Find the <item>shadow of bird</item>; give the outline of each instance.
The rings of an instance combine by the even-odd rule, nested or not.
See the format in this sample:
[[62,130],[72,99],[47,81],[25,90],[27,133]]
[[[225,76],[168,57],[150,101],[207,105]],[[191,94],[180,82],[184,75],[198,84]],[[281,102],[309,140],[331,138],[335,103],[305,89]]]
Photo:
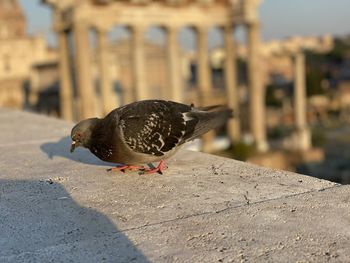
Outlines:
[[65,136],[58,140],[59,141],[43,143],[40,147],[43,152],[48,156],[48,158],[52,159],[57,156],[61,157],[77,162],[94,165],[107,166],[114,166],[117,164],[102,161],[92,154],[91,154],[89,150],[83,148],[79,148],[74,155],[70,153],[71,140],[70,136]]

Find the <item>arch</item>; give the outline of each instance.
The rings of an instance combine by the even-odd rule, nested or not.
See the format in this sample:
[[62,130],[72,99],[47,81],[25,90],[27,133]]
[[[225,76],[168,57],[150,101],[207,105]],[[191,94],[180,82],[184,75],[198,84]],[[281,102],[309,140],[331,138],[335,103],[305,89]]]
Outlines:
[[108,37],[110,48],[110,57],[109,61],[111,66],[111,76],[113,88],[119,99],[119,104],[122,105],[134,101],[136,96],[133,87],[133,81],[131,69],[132,68],[131,55],[130,47],[132,34],[131,29],[129,25],[122,24],[118,24],[113,26],[108,32]]
[[179,30],[178,35],[180,43],[181,48],[185,50],[186,51],[193,52],[196,50],[197,46],[196,28],[192,25],[187,25],[189,26],[181,27]]
[[194,26],[188,25],[190,26],[183,27],[179,29],[178,36],[179,41],[180,49],[182,49],[184,53],[181,63],[182,67],[182,74],[184,78],[185,84],[185,90],[193,90],[197,85],[197,81],[198,79],[196,69],[196,57],[197,41],[197,37],[196,30]]
[[226,52],[225,53],[224,34],[223,29],[218,26],[212,26],[208,31],[208,36],[209,58],[209,63],[212,77],[211,82],[213,88],[219,90],[224,90],[225,86],[224,72]]
[[130,38],[131,34],[130,26],[122,24],[118,24],[120,25],[114,25],[108,32],[108,38],[110,42],[115,42],[122,39],[126,39]]
[[150,25],[152,26],[148,27],[145,33],[145,40],[151,42],[161,45],[165,45],[166,39],[166,27],[161,25],[156,25],[156,24],[154,25]]
[[152,25],[145,30],[144,46],[145,50],[144,54],[146,67],[145,68],[146,74],[147,88],[149,91],[149,97],[154,99],[159,98],[167,98],[168,89],[169,89],[168,81],[169,75],[167,69],[168,64],[167,57],[167,47],[166,49],[167,36],[165,27],[160,25]]

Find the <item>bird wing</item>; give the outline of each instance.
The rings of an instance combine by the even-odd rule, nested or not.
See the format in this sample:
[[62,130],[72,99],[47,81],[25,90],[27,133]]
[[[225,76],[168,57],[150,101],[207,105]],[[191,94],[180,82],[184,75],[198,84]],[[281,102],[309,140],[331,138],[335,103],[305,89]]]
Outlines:
[[186,105],[169,101],[153,100],[147,100],[130,104],[124,107],[122,107],[118,113],[119,117],[119,126],[122,132],[125,142],[132,150],[137,152],[159,156],[165,155],[168,152],[186,141],[194,131],[198,121],[199,120],[193,117],[187,117],[187,113],[191,111],[191,106]]

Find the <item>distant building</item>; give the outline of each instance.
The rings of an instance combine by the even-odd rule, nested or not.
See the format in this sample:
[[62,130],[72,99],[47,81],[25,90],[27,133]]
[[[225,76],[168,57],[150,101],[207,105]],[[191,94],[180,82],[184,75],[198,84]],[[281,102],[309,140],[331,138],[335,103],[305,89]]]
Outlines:
[[[276,81],[284,81],[291,82],[294,78],[294,70],[292,58],[292,55],[303,50],[308,50],[320,53],[326,53],[333,49],[334,43],[333,37],[329,35],[324,35],[322,36],[295,36],[280,40],[273,40],[261,43],[261,54],[264,66],[263,71],[263,82],[267,85]],[[213,67],[222,67],[225,57],[225,51],[221,48],[217,48],[212,50],[210,58],[211,58],[211,63]],[[242,44],[237,44],[237,53],[239,58],[246,60],[248,55],[247,52],[247,46]]]
[[47,48],[46,40],[42,37],[37,36],[33,37],[26,35],[26,19],[20,6],[17,0],[0,0],[0,106],[18,108],[22,108],[26,101],[26,95],[23,87],[28,86],[32,65],[44,62],[51,59],[56,61],[56,52]]
[[315,52],[324,53],[328,52],[332,49],[334,44],[334,38],[330,35],[325,35],[321,36],[295,36],[280,40],[274,40],[266,42],[262,45],[262,53],[264,56],[281,55],[288,53],[295,53],[302,50],[310,50]]
[[[184,28],[191,28],[196,35],[196,97],[200,105],[207,105],[212,103],[217,91],[212,82],[211,71],[208,61],[208,33],[211,28],[219,28],[224,38],[226,55],[224,66],[224,80],[214,79],[225,84],[225,101],[235,112],[239,112],[239,103],[237,93],[235,62],[236,57],[233,35],[235,29],[234,25],[242,25],[247,32],[249,55],[247,61],[247,75],[249,91],[249,127],[247,132],[251,134],[257,150],[264,152],[268,149],[266,138],[263,91],[260,70],[260,58],[259,54],[260,40],[260,22],[258,14],[258,10],[261,0],[234,0],[230,1],[214,0],[167,1],[101,0],[42,0],[42,2],[51,6],[53,11],[53,23],[58,37],[60,57],[60,90],[61,116],[67,120],[78,120],[107,113],[116,106],[111,73],[109,69],[110,59],[108,55],[108,34],[114,27],[119,26],[125,27],[129,31],[131,39],[131,58],[130,67],[132,75],[131,88],[132,100],[138,100],[160,98],[183,102],[188,99],[183,85],[186,80],[182,70],[184,64],[181,60],[179,41],[176,34]],[[144,36],[148,29],[155,26],[161,28],[165,34],[165,48],[166,66],[152,71],[147,65],[146,49],[144,43]],[[228,124],[228,133],[233,141],[239,141],[241,134],[239,114],[235,114]],[[90,57],[91,47],[91,34],[96,34],[96,51],[98,59],[98,70],[95,70]],[[166,81],[166,94],[159,97],[156,86],[163,81]],[[204,151],[210,151],[211,134],[204,139],[209,143],[204,143]],[[156,85],[152,85],[158,75],[163,77],[162,70],[168,78],[157,81]],[[99,91],[96,87],[97,77],[99,84]],[[192,64],[186,75],[193,70]]]

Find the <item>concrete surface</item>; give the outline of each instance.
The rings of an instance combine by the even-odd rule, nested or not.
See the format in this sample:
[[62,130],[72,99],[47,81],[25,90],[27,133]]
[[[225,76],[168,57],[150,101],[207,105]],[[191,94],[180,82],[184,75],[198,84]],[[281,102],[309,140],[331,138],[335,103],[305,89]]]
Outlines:
[[304,262],[350,262],[350,186],[344,186],[302,175],[264,168],[232,160],[195,152],[182,150],[168,162],[169,167],[164,175],[140,175],[136,173],[106,172],[110,164],[101,162],[86,150],[79,150],[73,154],[69,152],[71,124],[37,115],[0,109],[0,262]]

